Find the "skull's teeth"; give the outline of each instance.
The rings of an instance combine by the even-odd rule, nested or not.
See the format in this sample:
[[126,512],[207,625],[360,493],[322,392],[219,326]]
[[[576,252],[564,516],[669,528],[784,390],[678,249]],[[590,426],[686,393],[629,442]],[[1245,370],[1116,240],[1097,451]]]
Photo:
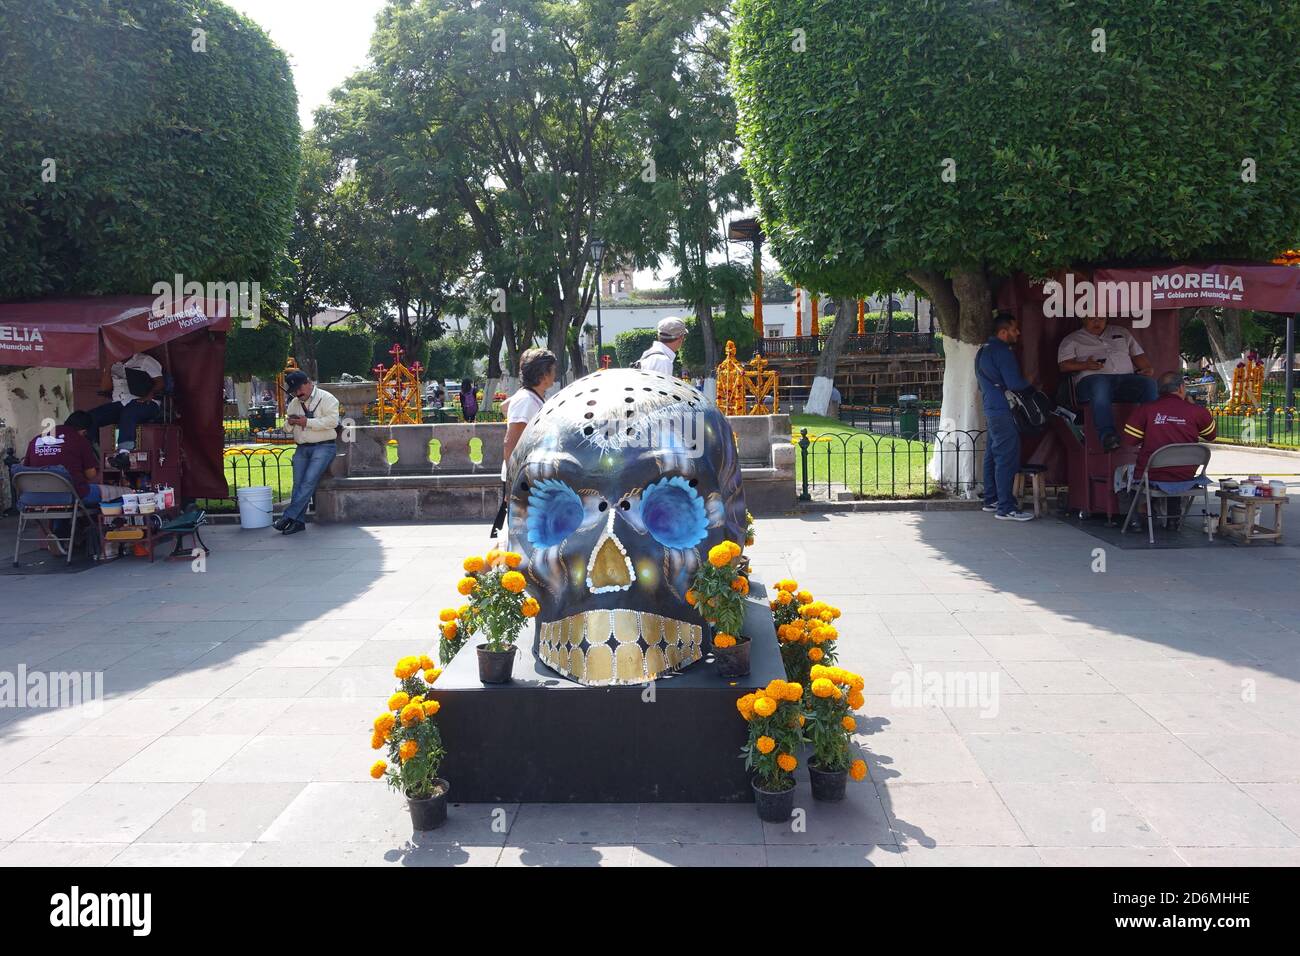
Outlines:
[[699,626],[652,613],[619,609],[587,611],[558,621],[542,623],[538,655],[551,668],[584,684],[595,686],[644,683],[694,663],[702,656],[702,632]]

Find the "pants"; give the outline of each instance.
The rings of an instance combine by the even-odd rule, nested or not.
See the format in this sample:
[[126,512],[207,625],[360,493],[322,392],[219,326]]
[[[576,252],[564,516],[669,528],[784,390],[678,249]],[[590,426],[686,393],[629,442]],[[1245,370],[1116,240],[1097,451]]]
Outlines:
[[986,410],[987,428],[984,462],[984,502],[986,506],[995,506],[998,514],[1008,514],[1018,509],[1018,503],[1013,496],[1013,485],[1020,463],[1020,436],[1010,412],[990,412]]
[[90,413],[96,429],[113,423],[118,426],[118,447],[130,449],[135,447],[136,429],[140,425],[156,421],[161,418],[161,410],[157,402],[134,399],[130,403],[110,402],[92,409]]
[[1115,431],[1112,403],[1117,401],[1123,403],[1146,403],[1156,400],[1158,393],[1157,384],[1152,377],[1134,374],[1115,375],[1095,374],[1086,377],[1076,383],[1075,390],[1077,401],[1091,405],[1093,421],[1099,434],[1104,435]]
[[286,519],[302,522],[315,490],[321,478],[325,473],[336,456],[336,442],[309,445],[298,445],[293,456],[292,465],[294,485],[291,500],[283,515]]
[[134,489],[128,487],[97,484],[90,484],[88,492],[82,499],[83,503],[90,505],[97,505],[107,500],[111,501],[120,498],[125,494],[132,493]]

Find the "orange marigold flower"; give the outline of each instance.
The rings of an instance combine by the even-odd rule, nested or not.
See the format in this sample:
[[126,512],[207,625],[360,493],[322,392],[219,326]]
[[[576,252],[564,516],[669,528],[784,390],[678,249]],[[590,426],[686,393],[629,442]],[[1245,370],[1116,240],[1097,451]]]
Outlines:
[[377,732],[372,734],[371,744],[372,748],[376,750],[381,748],[386,742],[386,735]]
[[737,700],[737,707],[742,716],[747,720],[752,720],[754,713],[754,706],[756,699],[756,694],[750,693],[743,696]]
[[399,711],[409,703],[410,699],[409,695],[404,692],[397,692],[388,699],[388,708],[393,711]]
[[419,704],[413,702],[406,705],[400,712],[401,722],[404,727],[409,727],[423,720],[425,716],[423,707]]
[[523,575],[516,571],[507,571],[501,578],[501,583],[503,588],[512,593],[517,594],[521,593],[525,589],[527,582]]
[[799,591],[796,596],[799,603],[805,605],[811,603],[814,597],[808,591]]
[[780,754],[777,759],[778,766],[784,771],[788,773],[794,771],[798,765],[797,759],[792,754]]
[[485,562],[483,558],[476,555],[466,558],[463,563],[463,568],[465,572],[472,574],[481,572],[485,566]]
[[749,594],[749,581],[743,576],[737,576],[731,583],[731,589],[743,595]]
[[813,680],[811,689],[814,695],[823,699],[831,697],[836,693],[837,689],[833,683],[825,677],[821,677]]
[[850,716],[846,716],[842,719],[841,724],[845,731],[852,732],[856,730],[856,722],[854,718]]
[[512,552],[506,552],[504,555],[505,564],[512,569],[517,568],[522,562],[522,557],[520,554]]
[[775,740],[769,736],[763,735],[758,738],[756,742],[756,747],[760,753],[765,755],[771,752],[776,746]]
[[421,670],[429,670],[433,669],[437,666],[432,659],[432,658],[427,655],[421,655],[419,659],[420,667]]
[[729,564],[732,559],[732,555],[729,549],[725,547],[725,542],[711,548],[708,553],[708,559],[711,565],[719,568]]
[[695,606],[699,597],[694,590],[688,590],[685,595],[686,602],[691,606]]
[[722,633],[715,636],[713,640],[714,647],[723,649],[736,646],[737,642],[736,638],[728,634]]
[[419,749],[418,744],[415,740],[407,740],[402,742],[399,748],[399,756],[403,762],[409,761],[417,754]]
[[450,640],[455,638],[458,632],[458,625],[456,621],[448,621],[439,626],[443,639]]
[[531,618],[537,615],[540,610],[540,605],[536,600],[530,596],[525,599],[521,608],[521,612],[523,616]]
[[495,566],[503,559],[503,552],[498,549],[492,549],[487,552],[486,559],[487,566]]
[[370,775],[375,779],[381,779],[387,770],[387,765],[385,761],[379,760],[374,763],[370,769]]
[[471,577],[462,577],[457,584],[457,590],[461,595],[468,596],[477,588],[477,581]]
[[458,617],[458,613],[456,609],[446,608],[440,611],[439,617],[440,621],[444,622],[453,621]]
[[386,712],[375,718],[373,725],[374,733],[381,734],[386,734],[393,729],[397,720],[391,712]]
[[428,718],[436,715],[440,709],[440,702],[435,700],[424,701],[422,705],[424,716]]
[[861,708],[865,703],[863,692],[855,690],[849,696],[849,706],[854,710]]
[[779,700],[785,699],[787,682],[781,679],[772,679],[763,691],[769,697]]
[[808,652],[809,659],[815,662],[821,661],[823,657],[823,651],[818,647],[813,647]]
[[789,591],[779,590],[775,601],[782,606],[787,606],[795,599]]
[[761,696],[756,699],[753,705],[754,712],[760,716],[765,717],[771,716],[777,710],[777,702],[768,696]]
[[855,781],[862,781],[867,775],[867,766],[864,760],[858,759],[853,762],[849,769],[849,775]]
[[424,678],[427,683],[433,684],[442,673],[442,668],[434,668],[432,669],[425,669]]
[[798,583],[792,579],[783,579],[776,582],[775,586],[778,590],[787,592],[792,594],[798,590]]
[[742,549],[738,543],[730,540],[726,540],[722,543],[727,549],[733,558],[741,555]]
[[803,688],[799,683],[789,682],[786,686],[786,700],[792,702],[797,702],[803,697]]

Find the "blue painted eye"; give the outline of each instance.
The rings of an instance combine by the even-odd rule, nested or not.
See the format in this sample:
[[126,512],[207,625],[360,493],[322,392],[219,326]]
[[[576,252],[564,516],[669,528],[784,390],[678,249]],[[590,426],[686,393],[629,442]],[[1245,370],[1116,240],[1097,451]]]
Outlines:
[[527,538],[535,548],[543,549],[558,545],[578,528],[582,522],[584,513],[582,502],[578,494],[562,482],[548,479],[535,482],[530,488],[528,501]]
[[706,536],[708,528],[703,499],[685,478],[673,477],[661,480],[648,486],[642,494],[641,518],[648,531],[664,547],[679,549],[693,548]]

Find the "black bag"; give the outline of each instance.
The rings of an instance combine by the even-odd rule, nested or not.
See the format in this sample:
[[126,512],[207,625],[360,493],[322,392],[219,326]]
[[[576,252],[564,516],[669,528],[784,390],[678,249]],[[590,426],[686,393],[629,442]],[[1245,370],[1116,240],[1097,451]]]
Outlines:
[[[1010,408],[1014,424],[1019,432],[1032,435],[1042,432],[1046,427],[1055,406],[1046,394],[1040,390],[1032,388],[1019,392],[1009,389],[986,374],[985,377],[998,388],[1002,390]],[[980,360],[985,350],[982,346],[976,356],[976,367],[978,373]]]
[[127,367],[124,371],[128,390],[132,396],[139,398],[147,397],[152,389],[152,378],[147,372],[135,368]]

